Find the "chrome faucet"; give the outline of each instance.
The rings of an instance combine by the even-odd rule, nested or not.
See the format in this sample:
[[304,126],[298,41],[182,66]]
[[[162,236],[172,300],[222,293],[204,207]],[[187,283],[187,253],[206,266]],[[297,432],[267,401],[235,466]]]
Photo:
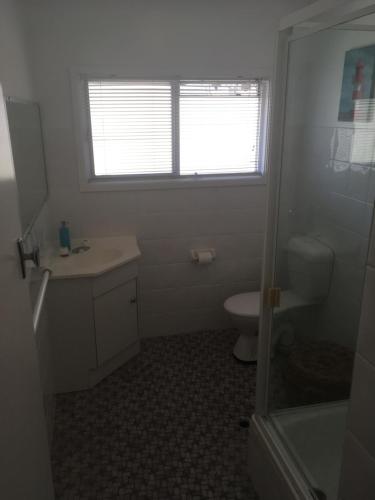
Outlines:
[[72,253],[76,254],[85,252],[89,250],[90,248],[90,246],[88,244],[88,239],[87,241],[86,239],[82,241],[82,244],[72,249]]

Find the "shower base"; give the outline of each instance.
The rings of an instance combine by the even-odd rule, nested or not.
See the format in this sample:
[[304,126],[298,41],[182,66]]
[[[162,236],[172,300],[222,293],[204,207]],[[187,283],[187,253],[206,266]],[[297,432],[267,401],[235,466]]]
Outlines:
[[313,489],[323,492],[327,500],[336,500],[338,496],[338,489],[348,405],[347,401],[331,403],[325,403],[278,411],[271,414],[271,419],[283,443],[287,448],[294,461]]

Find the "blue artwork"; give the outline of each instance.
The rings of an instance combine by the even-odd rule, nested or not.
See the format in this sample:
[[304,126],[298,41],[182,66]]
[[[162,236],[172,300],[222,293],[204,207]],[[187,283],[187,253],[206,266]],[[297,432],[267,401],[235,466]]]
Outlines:
[[344,66],[338,120],[341,121],[351,122],[356,121],[367,121],[371,119],[371,113],[372,107],[368,100],[374,98],[375,70],[375,45],[353,49],[346,52]]

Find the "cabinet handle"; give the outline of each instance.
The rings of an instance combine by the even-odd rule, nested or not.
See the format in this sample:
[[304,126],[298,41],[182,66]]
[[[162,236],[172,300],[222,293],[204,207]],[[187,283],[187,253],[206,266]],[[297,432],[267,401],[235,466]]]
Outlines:
[[136,297],[132,297],[129,302],[131,303],[129,304],[135,304],[137,303],[137,299]]

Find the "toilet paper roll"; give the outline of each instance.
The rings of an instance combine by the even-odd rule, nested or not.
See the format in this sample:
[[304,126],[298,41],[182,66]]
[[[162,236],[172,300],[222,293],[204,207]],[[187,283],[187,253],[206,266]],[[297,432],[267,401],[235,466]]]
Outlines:
[[198,251],[197,254],[197,260],[198,264],[207,265],[205,264],[210,264],[213,260],[213,256],[211,252],[207,251]]

